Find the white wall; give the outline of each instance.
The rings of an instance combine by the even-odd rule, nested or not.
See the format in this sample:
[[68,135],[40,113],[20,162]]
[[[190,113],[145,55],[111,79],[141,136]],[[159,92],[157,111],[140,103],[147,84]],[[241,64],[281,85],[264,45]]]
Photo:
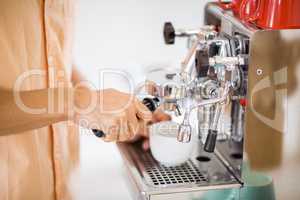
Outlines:
[[209,0],[191,0],[187,1],[181,0],[108,0],[78,0],[75,35],[74,57],[82,72],[91,80],[96,83],[97,79],[97,69],[102,68],[117,68],[128,71],[135,77],[136,81],[141,81],[143,77],[145,69],[150,65],[167,66],[173,66],[178,65],[186,50],[186,44],[185,40],[177,40],[175,45],[171,46],[165,46],[162,35],[162,28],[165,21],[172,21],[175,27],[186,28],[195,28],[201,26],[203,19],[203,14],[204,4]]

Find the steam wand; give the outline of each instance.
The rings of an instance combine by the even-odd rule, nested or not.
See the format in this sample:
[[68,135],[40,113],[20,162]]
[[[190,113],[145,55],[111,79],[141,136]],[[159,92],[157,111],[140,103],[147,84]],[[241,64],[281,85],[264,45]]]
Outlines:
[[192,128],[189,122],[189,119],[190,111],[188,110],[187,109],[184,115],[184,118],[182,123],[179,127],[179,128],[177,136],[177,140],[180,142],[182,142],[186,143],[190,142],[192,133]]
[[220,118],[222,110],[222,105],[221,107],[220,103],[217,103],[215,108],[215,112],[213,122],[210,129],[208,130],[208,134],[204,145],[204,149],[205,151],[210,153],[214,152],[215,147],[216,145],[217,137],[218,133],[217,128]]
[[213,124],[212,128],[210,129],[204,146],[204,150],[208,152],[213,152],[214,150],[217,137],[217,126],[221,114],[222,108],[221,104],[226,101],[229,94],[229,84],[225,84],[224,92],[223,93],[221,97],[216,98],[202,101],[193,106],[188,108],[185,113],[183,121],[179,128],[178,132],[177,139],[180,142],[190,142],[191,138],[192,130],[191,126],[189,122],[189,117],[192,110],[196,108],[211,104],[216,104],[216,112],[214,117]]

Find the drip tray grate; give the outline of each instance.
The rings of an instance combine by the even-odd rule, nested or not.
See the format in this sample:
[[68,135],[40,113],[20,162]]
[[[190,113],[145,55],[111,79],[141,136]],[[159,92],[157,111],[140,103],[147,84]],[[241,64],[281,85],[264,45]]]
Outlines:
[[161,164],[156,162],[152,157],[151,154],[148,154],[143,156],[145,170],[146,174],[145,174],[154,186],[174,185],[189,184],[200,184],[207,183],[208,181],[204,174],[197,167],[193,162],[192,160],[189,160],[183,164],[178,166],[171,167],[165,166]]

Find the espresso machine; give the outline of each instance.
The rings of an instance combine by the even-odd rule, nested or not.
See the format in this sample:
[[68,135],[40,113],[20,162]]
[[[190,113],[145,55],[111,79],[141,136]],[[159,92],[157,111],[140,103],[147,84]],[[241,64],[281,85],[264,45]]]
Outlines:
[[[249,192],[247,188],[252,184],[248,180],[249,176],[263,175],[269,181],[260,185],[268,188],[262,195],[256,194],[255,199],[299,199],[293,197],[300,197],[296,182],[300,168],[300,145],[291,145],[286,141],[299,141],[300,136],[287,131],[286,125],[288,118],[288,112],[292,107],[286,105],[295,89],[293,85],[297,83],[297,68],[300,64],[300,30],[296,29],[276,30],[261,29],[253,25],[245,23],[233,15],[231,11],[225,10],[216,3],[208,3],[205,8],[205,25],[197,29],[188,30],[176,29],[171,22],[165,22],[163,36],[167,45],[173,45],[177,39],[183,38],[187,40],[187,52],[179,68],[157,69],[151,70],[146,77],[146,91],[148,96],[144,99],[144,103],[153,111],[159,108],[172,116],[172,120],[176,121],[179,125],[176,139],[180,142],[188,143],[193,136],[197,136],[197,146],[186,163],[176,166],[166,166],[156,161],[149,152],[144,152],[138,144],[134,145],[121,143],[117,145],[126,166],[127,177],[134,199],[156,200],[173,199],[246,199]],[[295,184],[288,185],[284,183],[286,179],[295,180],[290,182]],[[292,77],[287,78],[291,72]]]

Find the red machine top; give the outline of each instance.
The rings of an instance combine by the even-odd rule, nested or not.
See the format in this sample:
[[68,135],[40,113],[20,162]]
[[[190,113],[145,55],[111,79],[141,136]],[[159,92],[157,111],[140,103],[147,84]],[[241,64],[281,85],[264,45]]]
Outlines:
[[222,2],[222,0],[219,0],[219,4],[222,8],[227,10],[232,8],[233,13],[242,20],[248,23],[254,24],[258,27],[265,29],[295,29],[300,28],[300,0],[232,0],[231,2],[227,3]]

